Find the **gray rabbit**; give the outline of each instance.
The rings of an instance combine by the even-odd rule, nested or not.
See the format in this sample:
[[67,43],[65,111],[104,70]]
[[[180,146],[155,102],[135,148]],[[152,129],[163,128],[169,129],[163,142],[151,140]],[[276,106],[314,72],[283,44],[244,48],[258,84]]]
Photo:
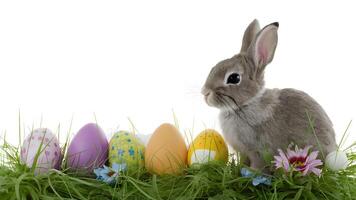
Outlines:
[[[314,149],[318,150],[325,156],[336,149],[335,135],[332,123],[323,109],[314,99],[304,92],[293,89],[268,89],[264,88],[264,71],[266,67],[273,59],[278,39],[277,33],[279,25],[277,22],[267,25],[261,31],[258,21],[254,20],[248,27],[245,32],[240,53],[228,59],[219,62],[211,71],[202,90],[205,100],[208,105],[220,109],[219,119],[223,134],[227,142],[237,151],[246,158],[244,162],[251,167],[257,169],[264,169],[266,164],[263,158],[264,151],[275,154],[279,148],[283,149],[287,148],[289,144],[293,143],[301,147],[312,145]],[[310,127],[313,123],[313,129]]]

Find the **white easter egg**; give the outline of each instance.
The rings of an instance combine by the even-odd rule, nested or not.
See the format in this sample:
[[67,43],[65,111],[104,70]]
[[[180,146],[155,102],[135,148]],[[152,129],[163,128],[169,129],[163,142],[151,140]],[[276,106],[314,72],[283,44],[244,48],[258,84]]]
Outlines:
[[333,151],[326,156],[325,163],[328,168],[333,171],[337,171],[345,169],[348,166],[349,162],[346,153],[342,151]]
[[21,155],[20,157],[22,162],[26,164],[31,169],[35,161],[36,156],[38,154],[36,167],[35,172],[36,174],[48,172],[50,169],[59,169],[61,161],[61,151],[57,137],[48,129],[44,128],[40,128],[32,131],[25,139],[21,148]]

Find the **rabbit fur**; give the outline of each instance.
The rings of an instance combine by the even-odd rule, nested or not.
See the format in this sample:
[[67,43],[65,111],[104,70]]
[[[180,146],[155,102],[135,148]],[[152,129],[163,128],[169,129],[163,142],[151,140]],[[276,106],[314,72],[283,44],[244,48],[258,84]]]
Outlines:
[[207,104],[220,110],[219,119],[223,134],[227,142],[234,150],[239,152],[246,158],[244,162],[254,169],[264,169],[268,163],[265,163],[263,156],[265,152],[276,154],[278,149],[286,149],[292,142],[302,148],[311,144],[314,149],[321,152],[320,156],[325,156],[336,149],[335,135],[332,123],[324,110],[314,99],[304,92],[293,89],[266,89],[264,86],[264,72],[265,68],[273,59],[278,39],[278,31],[279,25],[277,22],[267,25],[261,31],[258,21],[254,20],[249,25],[244,34],[242,45],[240,53],[228,59],[219,62],[211,71],[202,89],[202,93]]

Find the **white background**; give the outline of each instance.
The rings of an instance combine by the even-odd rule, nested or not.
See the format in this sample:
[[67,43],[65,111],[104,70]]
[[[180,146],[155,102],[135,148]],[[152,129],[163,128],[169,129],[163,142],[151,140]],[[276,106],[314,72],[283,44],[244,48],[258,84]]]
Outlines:
[[[113,130],[130,128],[126,117],[130,117],[140,132],[146,134],[150,133],[163,122],[172,122],[172,108],[176,112],[181,128],[191,128],[195,123],[194,135],[206,126],[219,129],[217,121],[217,110],[206,105],[200,94],[200,89],[210,69],[219,61],[237,54],[240,48],[242,35],[247,25],[255,18],[259,19],[262,26],[275,21],[280,21],[279,42],[274,60],[266,69],[266,86],[270,88],[282,88],[291,87],[306,91],[324,107],[332,120],[339,139],[350,120],[356,116],[355,76],[356,18],[355,6],[351,3],[328,3],[324,1],[277,1],[273,3],[250,1],[174,1],[148,1],[29,1],[1,1],[0,6],[0,128],[2,136],[6,131],[7,139],[14,143],[18,143],[18,114],[20,109],[22,121],[20,126],[27,131],[33,127],[47,127],[56,132],[59,124],[61,125],[61,139],[66,135],[73,114],[73,125],[71,133],[75,133],[81,126],[88,122],[94,122],[94,111],[99,123],[109,137]],[[349,144],[355,140],[355,123],[350,130]]]

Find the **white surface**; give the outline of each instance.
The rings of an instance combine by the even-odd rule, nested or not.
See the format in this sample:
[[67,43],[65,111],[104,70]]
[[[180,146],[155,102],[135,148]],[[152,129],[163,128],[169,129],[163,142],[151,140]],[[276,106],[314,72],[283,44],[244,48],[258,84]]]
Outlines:
[[[191,128],[195,124],[193,134],[197,134],[205,127],[218,128],[216,109],[206,106],[200,94],[200,89],[212,67],[221,60],[237,54],[240,48],[242,36],[247,25],[255,18],[259,19],[262,26],[275,21],[280,21],[279,42],[273,62],[266,69],[266,86],[272,88],[292,87],[306,91],[318,101],[326,110],[334,123],[339,140],[349,121],[356,116],[355,80],[356,68],[355,61],[356,29],[353,25],[356,18],[353,2],[331,3],[324,1],[274,1],[275,3],[264,1],[179,1],[173,2],[153,0],[149,1],[106,1],[0,1],[0,130],[2,135],[6,130],[8,139],[14,143],[18,143],[18,112],[20,108],[22,117],[21,126],[27,130],[39,126],[51,128],[55,133],[60,123],[60,136],[63,143],[73,114],[74,118],[71,133],[78,131],[81,126],[88,122],[94,122],[94,111],[98,122],[108,134],[108,138],[114,129],[130,129],[127,117],[131,118],[140,132],[151,133],[163,122],[172,122],[172,108],[176,112],[181,128]],[[355,140],[355,125],[352,125],[348,144]]]

